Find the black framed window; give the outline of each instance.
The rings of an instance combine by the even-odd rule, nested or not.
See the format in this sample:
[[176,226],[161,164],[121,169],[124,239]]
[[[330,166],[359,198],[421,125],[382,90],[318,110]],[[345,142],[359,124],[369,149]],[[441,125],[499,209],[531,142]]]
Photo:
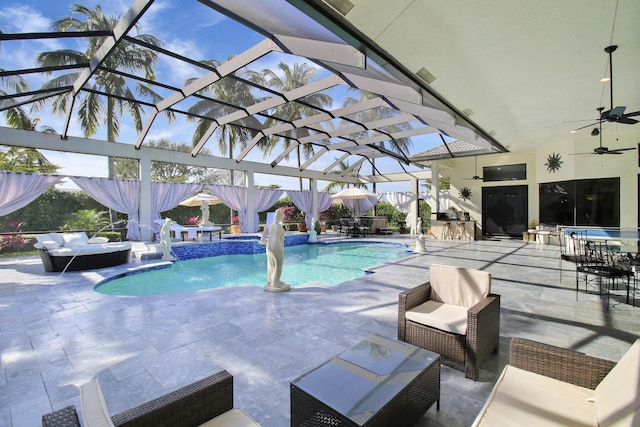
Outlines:
[[576,180],[539,184],[539,215],[541,223],[560,224],[566,225],[587,226],[620,227],[620,177],[616,178],[611,178]]
[[493,166],[489,166],[483,167],[483,181],[486,182],[505,181],[520,180],[526,180],[526,164],[517,164]]

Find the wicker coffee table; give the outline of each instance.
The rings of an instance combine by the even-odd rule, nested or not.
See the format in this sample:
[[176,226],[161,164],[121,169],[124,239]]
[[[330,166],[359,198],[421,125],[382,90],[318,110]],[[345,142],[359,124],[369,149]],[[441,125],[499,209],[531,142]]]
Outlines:
[[440,355],[409,344],[377,335],[373,335],[291,382],[291,426],[411,426],[436,402],[439,411],[440,383]]

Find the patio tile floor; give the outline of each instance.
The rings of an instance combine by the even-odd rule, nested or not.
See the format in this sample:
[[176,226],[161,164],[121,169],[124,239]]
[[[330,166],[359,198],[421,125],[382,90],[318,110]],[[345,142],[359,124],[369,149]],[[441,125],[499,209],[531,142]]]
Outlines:
[[[289,426],[289,381],[373,333],[397,337],[397,293],[428,280],[428,267],[432,262],[484,269],[493,274],[493,292],[502,295],[500,352],[483,365],[479,381],[466,380],[462,371],[454,367],[442,366],[441,409],[430,408],[417,426],[469,426],[482,406],[507,359],[510,337],[526,337],[617,361],[640,333],[640,308],[624,304],[622,298],[612,298],[608,311],[605,298],[582,291],[576,297],[573,265],[565,264],[560,282],[558,247],[512,240],[495,240],[469,242],[428,240],[428,254],[414,255],[373,269],[375,273],[334,287],[312,282],[280,294],[266,293],[259,287],[247,285],[188,293],[145,297],[120,297],[98,294],[91,288],[103,278],[124,270],[127,266],[85,272],[45,273],[38,258],[0,259],[0,426],[39,426],[41,415],[71,404],[79,405],[79,385],[93,378],[99,378],[111,415],[226,368],[234,376],[235,402],[265,427]],[[407,243],[413,247],[411,238],[396,235],[377,239]]]

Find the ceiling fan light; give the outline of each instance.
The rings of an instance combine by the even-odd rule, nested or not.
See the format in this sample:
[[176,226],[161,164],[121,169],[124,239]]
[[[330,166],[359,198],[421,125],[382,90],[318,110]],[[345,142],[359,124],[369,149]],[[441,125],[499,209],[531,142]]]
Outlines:
[[595,128],[591,131],[591,135],[594,136],[598,136],[600,133],[598,129],[599,128]]

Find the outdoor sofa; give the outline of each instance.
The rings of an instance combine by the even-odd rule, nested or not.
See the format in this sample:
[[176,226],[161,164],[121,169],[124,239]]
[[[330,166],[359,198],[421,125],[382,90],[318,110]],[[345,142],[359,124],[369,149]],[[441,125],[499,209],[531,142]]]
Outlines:
[[443,359],[463,365],[466,377],[475,380],[479,377],[479,367],[492,353],[497,354],[499,347],[500,309],[500,295],[491,293],[491,274],[484,271],[460,267],[432,264],[430,268],[430,281],[399,294],[398,313],[398,339],[428,350],[441,354]]
[[38,249],[46,272],[76,271],[109,267],[127,263],[131,252],[131,242],[108,242],[108,238],[98,237],[89,238],[83,231],[74,233],[53,233],[36,235],[37,242],[33,246]]
[[640,426],[640,339],[636,341],[618,363],[578,352],[520,338],[513,338],[510,344],[509,363],[504,369],[485,404],[472,426],[538,426]]
[[[81,398],[83,422],[82,426],[87,427],[99,426],[104,427],[112,426],[133,427],[139,426],[170,427],[260,427],[252,418],[241,410],[233,407],[233,376],[225,370],[223,370],[206,378],[133,408],[110,417],[100,387],[95,379],[81,387]],[[42,416],[42,427],[81,427],[75,406],[69,406],[59,410]]]

